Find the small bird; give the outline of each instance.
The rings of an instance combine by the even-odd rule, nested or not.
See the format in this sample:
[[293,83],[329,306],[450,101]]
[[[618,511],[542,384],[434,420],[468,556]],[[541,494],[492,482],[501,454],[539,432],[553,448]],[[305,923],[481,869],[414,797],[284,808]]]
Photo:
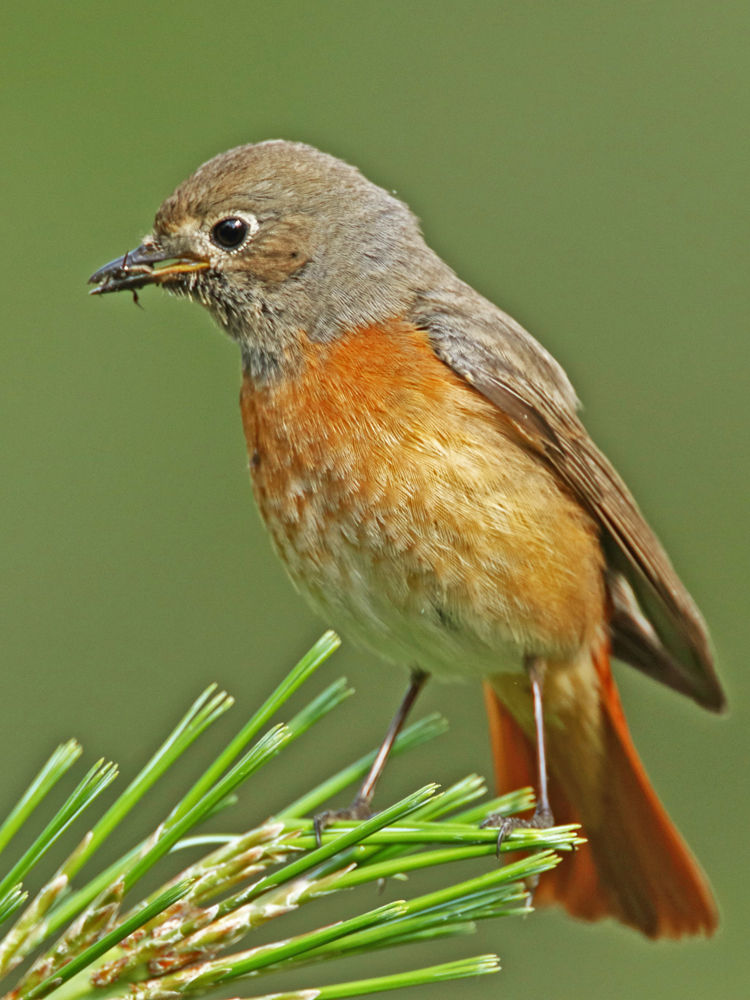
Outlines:
[[716,713],[725,707],[703,619],[621,478],[591,440],[577,416],[578,398],[560,364],[514,320],[466,284],[427,245],[409,208],[342,161],[304,144],[278,140],[237,147],[206,162],[165,200],[141,245],[93,274],[94,295],[155,284],[200,302],[240,348],[243,371],[241,410],[255,497],[276,549],[295,585],[331,626],[411,673],[411,682],[370,773],[350,809],[317,817],[317,830],[338,816],[366,817],[388,752],[427,676],[484,681],[499,793],[535,782],[539,793],[534,814],[523,820],[492,817],[501,838],[517,825],[545,827],[554,822],[581,822],[587,842],[571,859],[540,879],[536,901],[561,903],[573,916],[591,920],[611,916],[653,938],[713,933],[718,915],[709,885],[654,792],[631,740],[609,663],[613,655]]

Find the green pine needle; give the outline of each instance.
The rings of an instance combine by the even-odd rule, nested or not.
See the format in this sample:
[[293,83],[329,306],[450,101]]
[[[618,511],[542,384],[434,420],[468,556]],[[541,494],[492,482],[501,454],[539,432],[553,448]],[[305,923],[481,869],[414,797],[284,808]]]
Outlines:
[[21,884],[15,886],[7,892],[0,903],[0,925],[12,916],[24,903],[28,897],[28,893],[23,890]]
[[256,712],[234,739],[179,804],[170,819],[174,822],[180,819],[199,802],[250,741],[289,698],[340,645],[340,639],[331,631],[324,634]]
[[257,742],[231,771],[211,789],[186,813],[173,813],[172,821],[165,824],[162,836],[127,870],[125,879],[126,889],[130,889],[189,830],[198,823],[222,800],[230,794],[277,753],[293,737],[291,732],[284,724],[275,727]]
[[421,985],[428,985],[458,979],[494,973],[500,970],[499,958],[495,955],[490,954],[477,957],[392,975],[297,991],[269,994],[253,998],[249,1000],[334,1000]]
[[329,986],[310,991],[306,995],[306,1000],[340,1000],[344,998],[420,985],[426,985],[458,979],[494,973],[500,970],[499,958],[492,954],[477,957],[416,970],[410,972]]
[[[93,1000],[127,994],[133,1000],[173,1000],[206,993],[226,982],[419,943],[442,941],[473,933],[477,922],[531,911],[527,882],[559,864],[560,854],[582,843],[575,826],[513,831],[505,839],[500,850],[531,852],[525,857],[503,866],[495,860],[497,832],[479,825],[491,811],[510,816],[534,805],[530,788],[478,804],[487,791],[482,777],[471,775],[441,792],[431,783],[363,822],[337,823],[325,830],[319,847],[309,816],[368,772],[376,750],[338,771],[262,825],[238,834],[200,834],[195,830],[210,817],[237,801],[244,783],[291,742],[301,737],[353,694],[343,678],[329,685],[285,724],[260,732],[289,698],[338,647],[339,638],[328,632],[285,678],[147,839],[124,851],[119,859],[75,889],[72,883],[101,846],[193,742],[230,708],[234,700],[212,684],[201,694],[161,746],[17,918],[0,943],[0,979],[29,957],[33,962],[12,990],[13,1000]],[[452,864],[443,888],[266,944],[223,955],[262,925],[327,895]],[[48,850],[117,775],[116,766],[100,761],[91,769],[23,855],[0,880],[0,923],[19,911],[28,898],[21,884],[42,860]],[[496,956],[482,956],[392,975],[272,995],[255,1000],[330,1000],[485,974],[500,968]],[[0,852],[31,817],[35,808],[81,755],[77,742],[59,746],[0,828]],[[123,898],[171,852],[198,847],[209,852],[141,901],[123,909]],[[395,742],[394,755],[406,752],[443,733],[448,724],[434,714],[406,729]],[[456,864],[486,859],[486,871],[473,879],[456,881]],[[55,934],[62,934],[54,944],[39,947]]]
[[45,980],[24,996],[29,1000],[39,1000],[83,970],[125,938],[187,894],[191,887],[189,883],[180,883],[159,896],[151,903],[139,911],[74,958],[54,975]]
[[[371,752],[304,795],[277,814],[277,818],[293,818],[317,811],[322,805],[348,787],[363,779],[368,772],[378,752],[378,748],[374,748]],[[429,741],[445,733],[448,727],[447,721],[437,713],[433,713],[403,730],[397,738],[391,752],[392,759]]]
[[15,891],[14,887],[24,879],[28,873],[61,835],[94,800],[117,776],[117,766],[100,760],[95,764],[62,806],[44,830],[5,877],[0,882],[0,909],[5,907],[8,893]]
[[82,749],[76,740],[70,740],[56,749],[17,804],[0,827],[0,851],[1,853],[39,804],[62,776],[64,775],[80,756]]
[[63,869],[69,877],[73,877],[145,794],[202,733],[234,704],[234,699],[221,692],[209,700],[217,685],[212,684],[204,691],[168,738],[93,829],[91,837],[85,848],[72,858]]

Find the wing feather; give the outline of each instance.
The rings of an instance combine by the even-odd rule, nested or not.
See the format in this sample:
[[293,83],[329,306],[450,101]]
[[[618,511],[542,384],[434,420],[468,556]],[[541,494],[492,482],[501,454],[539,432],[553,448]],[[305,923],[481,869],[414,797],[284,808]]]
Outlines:
[[520,325],[458,280],[453,288],[438,294],[424,294],[413,318],[428,333],[437,355],[491,402],[510,420],[525,443],[541,455],[601,525],[611,582],[622,578],[634,601],[622,599],[623,587],[609,586],[614,608],[612,621],[613,643],[631,664],[691,697],[707,708],[719,712],[726,703],[714,666],[707,629],[700,613],[622,479],[588,435],[576,413],[578,400],[562,368]]

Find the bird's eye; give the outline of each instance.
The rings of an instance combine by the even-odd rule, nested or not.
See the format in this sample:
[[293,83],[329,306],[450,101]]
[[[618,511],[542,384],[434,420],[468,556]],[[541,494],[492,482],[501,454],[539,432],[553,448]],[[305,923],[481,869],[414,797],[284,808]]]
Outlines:
[[211,238],[214,243],[224,249],[236,249],[243,243],[247,236],[249,231],[248,223],[242,219],[237,217],[229,217],[218,222],[211,228]]

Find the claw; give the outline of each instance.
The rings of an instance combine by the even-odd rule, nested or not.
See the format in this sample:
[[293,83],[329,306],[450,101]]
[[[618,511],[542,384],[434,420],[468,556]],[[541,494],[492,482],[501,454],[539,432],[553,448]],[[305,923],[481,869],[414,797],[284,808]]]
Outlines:
[[363,821],[370,818],[372,814],[369,800],[357,796],[349,807],[338,810],[330,810],[315,816],[313,822],[313,826],[318,847],[322,847],[322,831],[333,823],[339,821]]
[[507,817],[497,813],[491,814],[480,824],[480,828],[498,828],[498,835],[496,845],[496,855],[499,859],[501,847],[508,834],[517,829],[548,829],[554,825],[554,819],[550,810],[537,805],[534,814],[531,819],[527,820],[511,817]]
[[324,813],[325,814],[316,815],[313,821],[313,825],[316,842],[318,848],[322,847],[322,838],[323,822],[328,814]]
[[513,819],[497,814],[490,814],[480,825],[481,828],[496,828],[498,832],[496,844],[496,858],[499,858],[502,844],[509,833],[516,828],[519,821],[514,822]]

